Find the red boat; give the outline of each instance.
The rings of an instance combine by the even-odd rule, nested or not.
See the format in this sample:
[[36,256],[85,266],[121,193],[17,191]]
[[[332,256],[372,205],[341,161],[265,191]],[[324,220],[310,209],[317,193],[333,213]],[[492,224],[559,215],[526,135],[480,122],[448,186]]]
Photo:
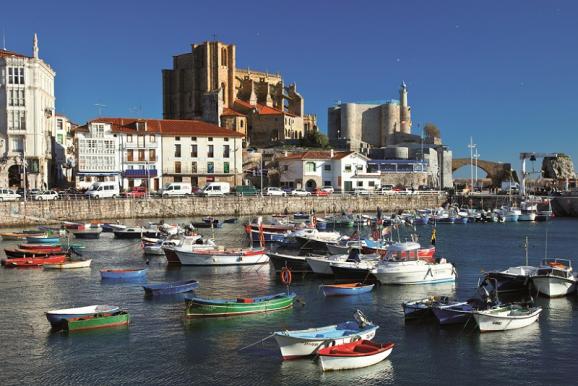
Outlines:
[[61,251],[63,246],[59,245],[41,244],[21,244],[17,247],[21,249],[32,250],[46,250]]
[[8,248],[4,249],[4,250],[7,257],[13,257],[17,258],[21,257],[26,258],[42,257],[46,257],[56,255],[64,254],[63,250],[54,251],[56,250],[50,250],[38,249],[36,250],[30,249]]
[[41,266],[45,264],[55,264],[64,263],[68,257],[65,255],[55,255],[47,257],[21,258],[8,258],[2,261],[2,263],[6,268],[11,267],[32,267]]

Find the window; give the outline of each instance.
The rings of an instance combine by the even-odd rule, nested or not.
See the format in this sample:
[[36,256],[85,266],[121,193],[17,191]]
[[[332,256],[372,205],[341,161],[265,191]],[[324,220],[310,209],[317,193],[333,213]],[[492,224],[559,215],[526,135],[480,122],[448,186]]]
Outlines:
[[127,143],[132,143],[133,141],[133,136],[131,135],[127,135]]
[[352,169],[351,165],[345,165],[344,169],[346,173],[347,172],[351,172],[352,170]]
[[208,137],[208,141],[212,142],[213,141],[213,137]]
[[138,161],[145,161],[145,150],[141,149],[139,149],[138,152]]
[[149,138],[149,142],[154,143],[156,142],[156,137],[154,135],[150,135]]
[[127,150],[127,161],[129,161],[129,162],[134,160],[134,153],[133,155],[134,151],[132,150]]
[[240,122],[240,127],[243,128],[244,126],[244,122],[242,119]]
[[371,187],[375,187],[375,181],[368,181],[368,186]]
[[223,154],[223,158],[229,158],[230,156],[230,146],[228,145],[224,145]]
[[179,161],[175,161],[174,165],[175,173],[180,174],[181,172],[181,162]]
[[197,173],[197,162],[195,161],[193,161],[191,165],[191,172],[193,173]]
[[178,158],[182,157],[181,156],[181,145],[179,144],[175,144],[175,151],[174,156]]
[[283,165],[283,171],[288,171],[288,165]]
[[196,144],[192,145],[191,146],[191,157],[194,158],[198,157],[198,149]]
[[316,168],[315,162],[307,162],[305,166],[305,168],[306,172],[315,172]]
[[325,165],[324,166],[324,170],[327,171],[331,171],[331,165],[327,164]]
[[180,176],[175,176],[173,179],[174,182],[182,182],[182,177]]
[[324,181],[324,185],[325,187],[329,187],[332,186],[331,181]]
[[57,134],[57,142],[60,144],[64,143],[63,142],[63,135],[61,134]]
[[356,165],[356,170],[359,170],[357,171],[362,170],[363,170],[363,165]]
[[198,141],[197,140],[197,137],[191,137],[191,141],[194,142]]
[[19,84],[23,85],[24,83],[24,68],[20,68],[19,71],[19,80],[20,78]]
[[175,137],[175,141],[180,141],[180,137]]
[[23,138],[21,137],[12,137],[10,143],[12,152],[22,152],[23,150]]
[[156,150],[154,149],[149,149],[149,161],[154,161],[152,162],[156,161]]
[[144,135],[138,135],[137,138],[137,146],[140,147],[144,147],[144,143],[145,137]]
[[14,76],[13,72],[15,69],[11,67],[9,67],[8,70],[8,76],[9,74],[8,80],[8,84],[14,84]]
[[214,156],[214,145],[208,145],[208,158],[213,158]]
[[226,174],[230,172],[230,166],[229,162],[224,162],[224,165],[223,172]]
[[228,142],[229,140],[228,136],[227,138],[226,136],[224,139],[225,142]]
[[363,187],[363,181],[357,181],[357,187]]
[[214,163],[212,162],[208,162],[207,165],[207,173],[212,174],[214,173]]

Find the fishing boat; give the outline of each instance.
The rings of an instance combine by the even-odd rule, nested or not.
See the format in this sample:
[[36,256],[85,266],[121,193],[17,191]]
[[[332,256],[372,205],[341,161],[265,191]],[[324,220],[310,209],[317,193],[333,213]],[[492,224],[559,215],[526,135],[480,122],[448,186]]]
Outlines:
[[60,238],[58,237],[52,237],[46,236],[42,237],[34,236],[27,236],[26,239],[28,244],[56,244],[60,243]]
[[537,321],[542,311],[542,307],[531,307],[514,304],[498,306],[485,310],[473,311],[473,316],[481,332],[510,330],[525,327]]
[[45,269],[70,269],[89,268],[91,264],[92,260],[90,259],[86,259],[88,260],[71,261],[62,263],[52,264],[44,264],[43,267]]
[[167,295],[171,295],[180,293],[189,292],[193,290],[199,286],[199,285],[197,280],[187,280],[185,281],[180,281],[169,283],[150,284],[142,286],[146,295],[151,296]]
[[388,252],[384,259],[378,263],[371,273],[379,280],[381,284],[394,284],[398,285],[413,284],[430,284],[455,281],[456,275],[455,267],[444,258],[433,260],[419,257],[418,252],[421,244],[413,242],[394,243],[388,248]]
[[296,254],[292,254],[284,253],[277,251],[273,252],[269,251],[268,254],[270,261],[273,265],[276,272],[281,272],[283,268],[287,268],[294,273],[305,273],[312,272],[310,266],[306,260],[307,256]]
[[192,223],[190,225],[194,228],[200,229],[203,228],[222,228],[224,224],[220,221],[216,219],[211,220],[207,222],[204,218],[202,222],[190,222]]
[[45,257],[62,254],[67,254],[62,249],[58,250],[33,249],[8,248],[5,248],[4,251],[8,258],[25,257],[31,257],[29,258],[38,257]]
[[46,317],[50,323],[53,328],[57,328],[61,327],[63,321],[68,318],[76,318],[95,315],[100,314],[114,313],[119,311],[120,307],[116,306],[108,305],[93,305],[89,306],[65,309],[53,310],[49,311],[45,313]]
[[101,227],[95,227],[89,226],[91,227],[80,227],[77,229],[73,230],[69,230],[69,232],[73,234],[75,238],[82,239],[98,239],[103,231]]
[[538,267],[529,266],[520,266],[510,267],[502,271],[491,271],[485,273],[485,278],[492,280],[496,283],[496,290],[500,293],[527,291],[532,277],[538,272]]
[[145,236],[145,228],[141,227],[124,227],[126,228],[119,229],[115,229],[113,228],[114,237],[118,239],[139,239],[144,236]]
[[69,332],[75,332],[80,331],[114,327],[128,325],[130,321],[130,317],[128,313],[123,311],[112,313],[108,313],[91,315],[73,318],[64,319],[63,325],[63,329]]
[[374,289],[374,284],[365,284],[359,282],[355,283],[335,284],[319,285],[325,296],[346,296],[357,295],[370,292]]
[[19,249],[30,250],[36,250],[55,251],[61,251],[62,249],[62,245],[58,244],[19,244],[18,247]]
[[209,317],[219,317],[241,315],[266,312],[277,311],[291,307],[296,296],[295,293],[279,293],[277,294],[259,297],[230,299],[207,299],[196,297],[186,299],[186,318]]
[[374,337],[379,326],[375,325],[366,318],[358,309],[354,315],[355,321],[347,321],[339,324],[301,330],[289,330],[274,332],[273,335],[279,347],[284,360],[296,359],[313,355],[323,348],[349,343],[356,340],[370,340]]
[[320,231],[314,228],[307,228],[294,231],[288,234],[285,239],[296,240],[297,247],[301,248],[305,246],[311,249],[326,249],[327,244],[337,244],[343,236],[338,232]]
[[147,273],[148,269],[144,268],[145,269],[106,269],[100,270],[101,278],[103,280],[117,280],[121,281],[126,280],[126,281],[135,280],[140,280],[146,278]]
[[101,225],[102,231],[108,233],[112,233],[116,230],[120,230],[128,228],[127,227],[127,226],[122,224],[104,223],[102,224]]
[[224,248],[202,249],[197,249],[190,251],[184,251],[179,248],[175,248],[174,250],[181,264],[181,265],[202,266],[244,265],[265,264],[269,262],[269,258],[264,248],[232,249]]
[[223,223],[225,223],[232,224],[237,223],[238,219],[236,218],[228,218],[224,220],[223,219]]
[[531,278],[532,285],[539,293],[548,297],[559,297],[568,295],[576,292],[576,284],[578,280],[577,274],[573,272],[571,261],[567,259],[555,258],[549,258],[543,260],[541,265],[536,272]]
[[434,316],[433,311],[433,306],[447,304],[451,301],[449,297],[445,296],[431,296],[431,297],[402,303],[402,307],[404,312],[404,316],[406,320],[413,319],[419,319],[426,318]]
[[367,367],[378,363],[386,359],[391,353],[395,343],[376,344],[368,340],[357,340],[357,341],[325,348],[319,350],[318,354],[322,371],[354,369]]
[[37,267],[41,266],[45,264],[58,264],[66,262],[67,256],[65,255],[53,255],[46,257],[36,257],[32,258],[28,257],[8,258],[3,260],[1,262],[6,268],[13,267]]
[[333,267],[338,267],[338,273],[337,275],[340,276],[339,268],[343,268],[348,265],[340,263],[347,263],[364,262],[374,266],[380,258],[380,255],[375,253],[371,254],[358,254],[359,248],[352,247],[349,253],[337,255],[325,256],[311,256],[306,258],[306,260],[313,272],[319,275],[336,275]]
[[25,231],[23,232],[10,232],[0,233],[0,237],[1,236],[3,240],[8,241],[20,240],[25,239],[28,237],[46,237],[47,235],[46,233],[40,232],[29,231]]
[[161,247],[169,264],[181,264],[180,260],[176,253],[177,249],[184,252],[215,249],[217,247],[213,240],[204,238],[200,235],[194,235],[190,236],[183,236],[177,241],[175,246],[172,240],[170,242],[164,242]]

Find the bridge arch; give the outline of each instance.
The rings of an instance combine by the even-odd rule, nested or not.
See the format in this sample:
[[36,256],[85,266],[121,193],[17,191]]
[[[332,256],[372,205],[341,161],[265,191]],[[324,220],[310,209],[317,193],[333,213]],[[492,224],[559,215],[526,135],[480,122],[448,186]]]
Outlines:
[[[513,179],[518,182],[516,172],[512,170],[510,163],[501,163],[483,160],[478,160],[477,163],[477,167],[487,173],[487,177],[491,179],[494,186],[500,186],[502,181]],[[464,166],[472,165],[476,166],[476,163],[469,158],[452,159],[452,173]]]

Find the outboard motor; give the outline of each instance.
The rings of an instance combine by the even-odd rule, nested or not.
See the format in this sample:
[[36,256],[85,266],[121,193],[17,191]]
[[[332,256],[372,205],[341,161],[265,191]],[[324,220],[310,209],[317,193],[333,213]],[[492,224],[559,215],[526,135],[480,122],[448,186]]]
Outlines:
[[358,309],[354,314],[354,318],[355,320],[358,324],[360,328],[363,328],[367,326],[372,324],[372,322],[367,319],[363,312]]
[[349,262],[355,262],[359,263],[361,261],[359,255],[359,249],[355,247],[350,248],[350,249],[348,257],[346,261]]

